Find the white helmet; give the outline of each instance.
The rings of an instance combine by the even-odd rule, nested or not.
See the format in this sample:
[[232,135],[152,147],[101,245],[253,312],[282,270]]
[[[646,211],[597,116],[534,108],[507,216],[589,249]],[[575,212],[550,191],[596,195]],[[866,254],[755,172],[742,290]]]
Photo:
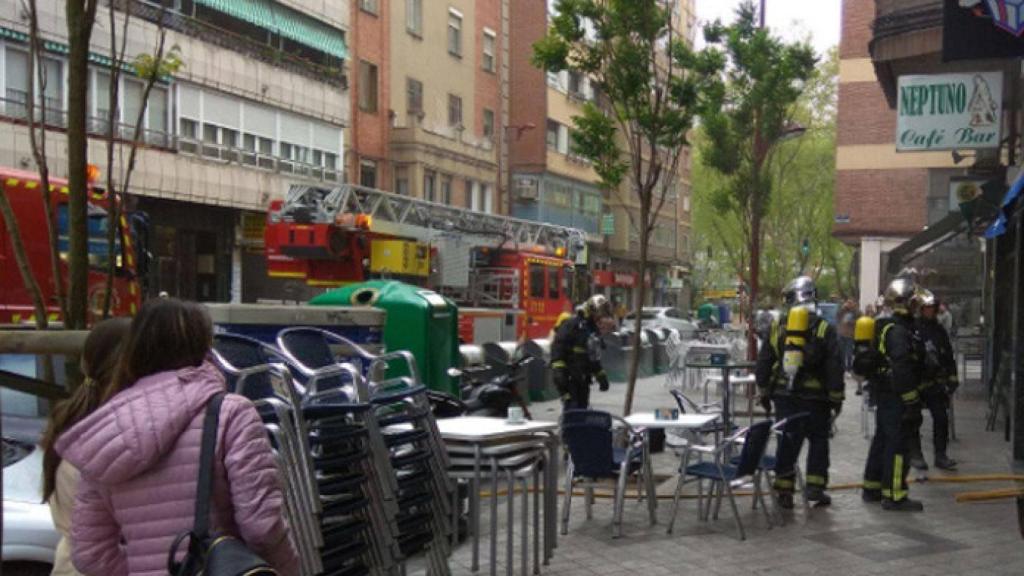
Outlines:
[[889,308],[895,313],[910,314],[914,297],[917,291],[916,283],[910,278],[903,277],[893,280],[887,287],[884,293],[884,300],[885,306]]
[[795,306],[815,303],[817,298],[817,291],[813,280],[807,276],[800,276],[790,282],[783,291],[783,298],[786,305],[791,307]]

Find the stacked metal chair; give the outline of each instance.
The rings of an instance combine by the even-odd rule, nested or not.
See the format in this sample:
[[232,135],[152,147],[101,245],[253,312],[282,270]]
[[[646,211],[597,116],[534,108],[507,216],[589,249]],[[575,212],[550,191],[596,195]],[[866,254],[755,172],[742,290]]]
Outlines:
[[[430,574],[448,574],[449,536],[453,527],[449,522],[451,487],[446,473],[447,455],[431,411],[425,388],[420,382],[414,359],[403,351],[376,356],[343,337],[320,329],[299,327],[283,330],[276,339],[281,351],[307,379],[307,395],[318,395],[323,390],[343,388],[355,400],[367,407],[364,420],[369,431],[368,442],[377,481],[381,485],[397,548],[396,560],[403,565],[410,558],[424,554]],[[337,371],[338,357],[331,349],[331,345],[342,348],[341,354],[347,361],[349,386],[341,384],[341,376]],[[385,379],[384,375],[391,363],[404,364],[409,377]]]
[[298,368],[276,349],[253,339],[232,335],[217,335],[215,342],[215,353],[234,390],[254,400],[262,416],[277,453],[285,487],[286,507],[303,563],[303,575],[355,576],[365,574],[392,574],[396,572],[398,554],[394,522],[395,511],[386,504],[394,499],[389,482],[381,482],[374,459],[373,439],[378,436],[371,405],[354,401],[354,391],[361,383],[361,377],[351,366],[337,365],[319,371],[307,380],[305,386],[294,383],[291,372]]

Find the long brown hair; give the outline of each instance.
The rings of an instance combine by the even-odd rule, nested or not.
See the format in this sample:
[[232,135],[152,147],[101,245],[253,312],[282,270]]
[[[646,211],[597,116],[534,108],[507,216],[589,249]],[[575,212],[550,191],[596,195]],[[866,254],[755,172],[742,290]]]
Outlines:
[[169,298],[156,298],[146,302],[132,322],[129,334],[114,377],[104,396],[104,400],[131,386],[143,377],[162,372],[201,365],[212,347],[212,323],[206,310],[200,304]]
[[53,447],[61,434],[97,409],[102,403],[104,389],[109,385],[119,360],[118,354],[130,327],[130,320],[126,318],[113,318],[99,322],[94,326],[85,340],[81,361],[85,379],[74,391],[70,397],[57,404],[51,413],[46,430],[41,441],[43,451],[43,502],[49,501],[56,488],[56,475],[61,459]]

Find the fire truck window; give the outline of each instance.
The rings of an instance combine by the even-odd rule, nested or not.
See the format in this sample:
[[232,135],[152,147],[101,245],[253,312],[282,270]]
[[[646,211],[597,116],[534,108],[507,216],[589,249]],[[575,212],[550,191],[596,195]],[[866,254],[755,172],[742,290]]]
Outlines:
[[539,264],[529,264],[529,285],[531,298],[544,298],[545,282],[545,271],[543,266]]
[[548,299],[559,299],[559,271],[554,268],[548,268]]
[[571,299],[573,294],[572,286],[573,288],[574,271],[570,268],[567,267],[562,269],[562,281],[563,287],[562,292],[565,297]]
[[[108,261],[107,236],[108,216],[105,210],[90,205],[88,217],[88,259],[91,267],[105,269]],[[67,204],[60,204],[58,208],[58,247],[62,260],[67,258],[69,243],[69,220]],[[122,268],[122,251],[120,234],[116,234],[114,250],[117,268]]]

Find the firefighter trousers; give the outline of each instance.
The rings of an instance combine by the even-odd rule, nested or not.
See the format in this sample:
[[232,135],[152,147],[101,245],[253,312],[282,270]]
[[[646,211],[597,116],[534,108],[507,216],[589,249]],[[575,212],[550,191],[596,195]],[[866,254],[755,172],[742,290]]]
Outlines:
[[590,377],[582,378],[584,377],[570,375],[567,379],[565,393],[569,396],[568,400],[563,397],[563,410],[580,409],[589,409],[590,383]]
[[809,416],[800,423],[790,427],[780,439],[776,455],[776,475],[774,486],[779,493],[792,493],[794,489],[795,475],[795,466],[806,438],[808,444],[806,467],[806,483],[808,488],[815,487],[825,489],[828,483],[828,472],[830,465],[829,437],[831,429],[831,411],[827,401],[806,399],[784,396],[778,396],[773,399],[776,415],[779,420],[804,412]]
[[[921,390],[921,401],[931,414],[933,425],[933,443],[935,456],[946,456],[949,438],[949,416],[948,412],[949,402],[949,397],[944,388],[939,384],[933,384]],[[915,457],[922,457],[920,429],[911,437],[910,456]]]
[[880,491],[883,498],[898,502],[909,496],[907,479],[910,466],[908,455],[908,451],[912,436],[917,433],[920,421],[905,417],[905,412],[914,408],[906,408],[900,398],[894,394],[879,394],[877,398],[876,429],[869,451],[864,474],[864,491]]

